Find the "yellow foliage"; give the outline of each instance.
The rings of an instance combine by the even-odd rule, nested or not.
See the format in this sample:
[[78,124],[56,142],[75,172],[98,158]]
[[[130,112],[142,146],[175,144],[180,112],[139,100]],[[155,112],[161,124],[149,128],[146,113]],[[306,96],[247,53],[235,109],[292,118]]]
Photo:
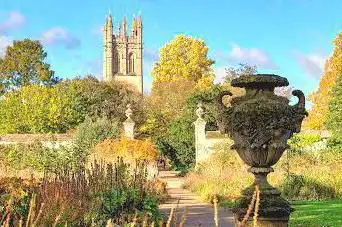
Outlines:
[[323,75],[320,81],[319,88],[318,90],[309,96],[309,100],[313,103],[312,109],[309,113],[309,117],[306,118],[304,122],[304,127],[312,129],[320,129],[324,128],[324,124],[329,110],[329,104],[332,98],[332,89],[336,82],[338,76],[342,75],[342,31],[337,37],[334,42],[334,50],[332,56],[327,61],[325,65],[325,70]]
[[215,62],[207,57],[208,52],[208,48],[203,40],[195,39],[190,36],[181,35],[177,35],[175,39],[165,45],[160,51],[160,57],[159,62],[154,65],[152,72],[152,76],[155,82],[164,82],[171,81],[182,78],[191,80],[197,82],[202,78],[208,77],[210,81],[210,78],[214,76],[211,66]]
[[195,89],[199,90],[203,90],[209,88],[213,86],[215,77],[213,74],[212,76],[208,76],[200,78],[197,83]]
[[107,139],[97,144],[94,149],[96,159],[100,159],[106,161],[115,161],[118,156],[123,157],[127,161],[144,161],[151,162],[156,161],[159,157],[159,153],[153,144],[148,140],[139,140],[133,139],[124,138],[120,139]]

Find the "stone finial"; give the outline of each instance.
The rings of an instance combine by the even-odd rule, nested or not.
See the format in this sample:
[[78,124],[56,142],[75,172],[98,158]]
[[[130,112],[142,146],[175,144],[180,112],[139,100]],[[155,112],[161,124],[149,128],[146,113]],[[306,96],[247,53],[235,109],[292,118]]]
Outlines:
[[131,104],[127,104],[126,108],[127,106],[127,108],[125,112],[126,117],[127,117],[126,121],[132,120],[131,117],[133,113],[132,109],[131,108]]
[[135,124],[133,120],[131,118],[133,112],[130,104],[128,104],[126,109],[125,114],[127,118],[123,123],[124,129],[124,133],[125,137],[129,138],[130,139],[134,139],[134,128]]
[[199,119],[203,119],[202,118],[204,111],[202,107],[203,107],[203,106],[202,102],[199,102],[197,106],[198,107],[196,111],[196,114]]

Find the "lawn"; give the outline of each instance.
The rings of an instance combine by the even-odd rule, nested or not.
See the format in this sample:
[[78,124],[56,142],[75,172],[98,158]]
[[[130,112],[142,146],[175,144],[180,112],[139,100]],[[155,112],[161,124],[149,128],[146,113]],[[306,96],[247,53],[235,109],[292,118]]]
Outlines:
[[334,201],[303,201],[293,202],[292,205],[295,209],[295,212],[292,213],[289,226],[292,227],[292,226],[319,227],[342,227],[342,200]]
[[[331,200],[329,201],[300,201],[292,202],[291,205],[295,210],[291,215],[290,220],[289,227],[295,227],[299,226],[304,227],[342,227],[342,200]],[[219,204],[223,207],[230,208],[234,206],[234,202],[227,201],[223,201]]]

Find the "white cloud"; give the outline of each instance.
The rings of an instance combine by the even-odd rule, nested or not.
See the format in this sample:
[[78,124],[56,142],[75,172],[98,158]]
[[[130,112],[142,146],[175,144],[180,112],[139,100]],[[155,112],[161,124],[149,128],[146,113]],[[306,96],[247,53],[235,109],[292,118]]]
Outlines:
[[3,57],[5,53],[7,47],[12,44],[12,40],[6,36],[0,36],[0,57]]
[[312,76],[316,78],[320,78],[320,77],[323,72],[326,59],[326,56],[324,56],[320,54],[312,54],[306,55],[299,53],[297,53],[296,56],[297,60],[300,65],[308,75]]
[[258,69],[259,68],[268,69],[276,69],[277,67],[272,60],[265,51],[262,50],[257,48],[243,48],[239,46],[236,44],[231,44],[232,47],[228,57],[229,60],[235,63],[246,63],[252,65],[256,65]]
[[6,34],[8,31],[17,29],[21,27],[25,22],[25,18],[21,12],[17,11],[12,11],[8,13],[8,16],[6,20],[2,22],[0,22],[0,34]]
[[223,66],[221,67],[214,67],[215,79],[215,83],[219,83],[223,82],[223,80],[226,75],[226,68],[229,68],[229,66]]
[[42,38],[42,43],[46,45],[61,45],[65,47],[67,49],[72,49],[76,48],[80,46],[80,40],[77,38],[73,36],[63,28],[59,27],[55,27],[53,28],[52,28],[43,33]]

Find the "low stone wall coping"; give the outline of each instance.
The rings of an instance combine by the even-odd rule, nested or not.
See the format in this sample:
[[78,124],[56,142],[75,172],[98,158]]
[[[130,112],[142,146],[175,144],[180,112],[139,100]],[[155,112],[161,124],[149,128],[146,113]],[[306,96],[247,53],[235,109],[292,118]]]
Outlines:
[[72,140],[72,134],[64,133],[66,134],[10,134],[0,135],[0,143],[28,143],[36,141],[55,141],[57,142],[68,141]]

